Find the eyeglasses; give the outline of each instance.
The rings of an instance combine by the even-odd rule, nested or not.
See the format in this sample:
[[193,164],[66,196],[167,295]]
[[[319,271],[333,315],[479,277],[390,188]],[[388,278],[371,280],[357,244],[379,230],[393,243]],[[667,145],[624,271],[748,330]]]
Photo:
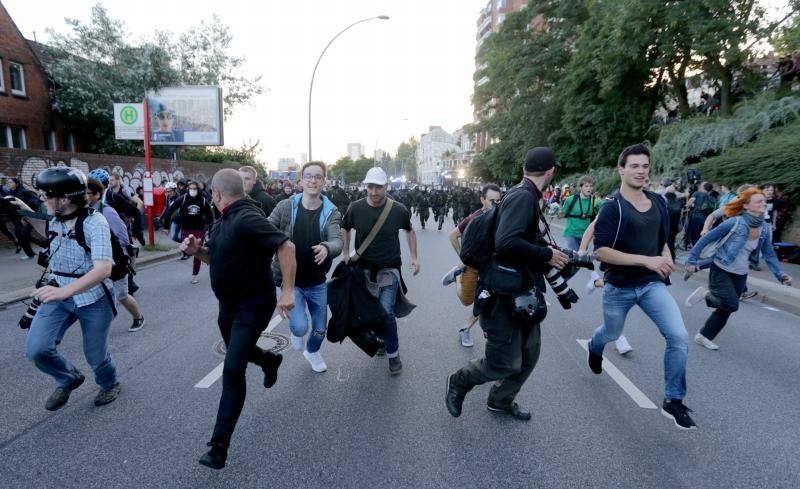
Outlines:
[[326,178],[322,175],[303,174],[302,178],[303,180],[308,181],[322,181]]

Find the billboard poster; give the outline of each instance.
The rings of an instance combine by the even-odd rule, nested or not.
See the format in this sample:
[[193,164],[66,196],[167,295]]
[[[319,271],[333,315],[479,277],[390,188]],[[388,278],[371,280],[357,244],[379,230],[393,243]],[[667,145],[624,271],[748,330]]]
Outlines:
[[214,86],[188,86],[186,87],[169,87],[147,92],[150,118],[150,145],[185,146],[223,146],[223,117],[221,88]]

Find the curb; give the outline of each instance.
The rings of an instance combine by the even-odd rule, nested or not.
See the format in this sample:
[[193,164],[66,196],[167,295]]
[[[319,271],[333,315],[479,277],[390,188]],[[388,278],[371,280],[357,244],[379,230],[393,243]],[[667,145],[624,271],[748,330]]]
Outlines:
[[[800,316],[800,289],[793,287],[789,287],[773,282],[759,278],[748,276],[747,282],[748,290],[757,291],[758,295],[753,298],[745,301],[751,303],[756,303],[774,307],[789,313]],[[708,271],[704,270],[693,274],[692,278],[707,285],[708,282]],[[552,221],[548,221],[550,227],[563,230],[564,226],[559,223]],[[677,275],[683,275],[680,270]]]
[[[0,296],[0,310],[5,310],[8,306],[29,298],[29,294],[33,287],[27,287],[1,295]],[[182,253],[177,248],[166,252],[161,252],[160,254],[148,256],[137,260],[136,263],[137,267],[148,265],[153,265],[171,260],[179,256]]]

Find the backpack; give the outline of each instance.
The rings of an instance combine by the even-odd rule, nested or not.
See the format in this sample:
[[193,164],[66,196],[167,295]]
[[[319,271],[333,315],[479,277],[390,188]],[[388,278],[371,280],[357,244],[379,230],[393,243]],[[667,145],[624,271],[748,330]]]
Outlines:
[[494,236],[496,228],[496,224],[500,206],[496,205],[490,209],[476,216],[470,221],[461,238],[461,246],[460,259],[464,264],[481,272],[485,271],[491,264],[492,258],[494,254]]
[[[567,199],[571,201],[570,202],[565,212],[565,218],[580,218],[583,216],[577,215],[572,215],[572,212],[575,206],[580,200],[580,194],[570,195]],[[592,220],[596,215],[596,211],[598,208],[598,200],[596,196],[592,196],[589,212],[586,218]]]
[[[112,272],[110,277],[112,281],[116,281],[125,277],[129,272],[129,257],[125,254],[124,250],[117,237],[114,233],[110,231],[110,236],[113,260]],[[84,231],[84,222],[87,217],[97,211],[93,209],[87,209],[87,212],[82,212],[76,221],[74,229],[75,233],[75,238],[78,243],[86,252],[91,254],[91,249],[86,242]],[[102,213],[102,203],[99,211]]]
[[706,194],[697,210],[706,217],[710,214],[716,209],[717,205],[717,199],[710,195],[711,194],[706,193]]

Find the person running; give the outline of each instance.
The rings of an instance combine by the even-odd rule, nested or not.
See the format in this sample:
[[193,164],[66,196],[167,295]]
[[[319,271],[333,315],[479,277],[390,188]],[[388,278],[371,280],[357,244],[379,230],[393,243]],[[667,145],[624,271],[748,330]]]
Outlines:
[[114,208],[123,219],[130,219],[130,231],[132,236],[139,241],[142,246],[146,244],[143,233],[143,226],[141,210],[144,208],[143,202],[126,187],[122,186],[120,175],[114,174],[110,174],[102,169],[106,176],[104,181],[99,175],[90,172],[91,176],[101,181],[107,188],[106,194],[103,197],[103,203],[109,205]]
[[[196,182],[190,181],[188,184],[188,192],[174,202],[166,214],[170,216],[175,212],[179,212],[181,224],[181,241],[185,240],[190,235],[194,236],[198,241],[201,247],[205,236],[205,230],[213,221],[213,214],[210,207],[210,203],[204,197],[200,195],[198,186]],[[198,276],[200,269],[201,258],[195,257],[193,261],[191,284],[197,284],[199,281]]]
[[708,287],[699,287],[686,298],[687,308],[705,300],[708,307],[715,309],[706,321],[704,326],[694,337],[695,342],[711,350],[720,349],[713,341],[725,326],[731,314],[738,310],[740,297],[746,288],[748,269],[751,254],[755,251],[760,251],[770,269],[781,284],[791,286],[792,278],[782,270],[772,245],[772,226],[765,220],[766,198],[762,191],[756,188],[750,188],[740,193],[738,197],[727,204],[724,209],[728,219],[700,239],[690,253],[685,269],[687,273],[694,273],[699,270],[700,256],[703,250],[712,243],[719,243],[711,260]]
[[[100,181],[90,177],[87,181],[87,202],[88,206],[99,212],[106,218],[111,232],[117,239],[123,251],[127,251],[130,244],[127,228],[117,212],[111,207],[101,202],[105,189]],[[136,300],[128,292],[128,278],[127,273],[124,277],[113,281],[113,291],[115,300],[122,304],[132,317],[133,321],[128,331],[133,332],[139,331],[145,325],[145,319]]]
[[[192,234],[188,235],[180,246],[183,251],[199,258],[210,266],[211,288],[219,302],[218,324],[226,349],[222,378],[222,392],[213,434],[209,443],[210,450],[200,458],[199,464],[215,469],[221,469],[225,466],[232,435],[243,407],[246,394],[246,373],[248,362],[258,365],[264,373],[264,387],[269,388],[275,384],[282,355],[260,349],[256,344],[276,309],[283,318],[288,317],[294,306],[295,247],[284,233],[275,228],[267,219],[256,202],[246,197],[241,176],[234,169],[223,169],[216,172],[212,179],[212,200],[223,216],[211,226],[207,247],[201,246],[198,238]],[[277,253],[282,275],[282,292],[278,300],[270,268],[271,258]]]
[[[52,167],[38,173],[35,186],[45,194],[48,214],[53,216],[47,225],[41,220],[33,220],[32,224],[42,236],[52,236],[48,249],[50,281],[30,294],[42,302],[32,321],[26,340],[26,357],[41,371],[54,378],[58,386],[45,402],[45,410],[56,411],[67,403],[72,392],[85,382],[85,376],[57,350],[57,343],[69,327],[77,321],[81,324],[84,355],[93,372],[100,389],[94,401],[95,406],[106,405],[116,400],[121,391],[114,362],[108,351],[108,336],[114,313],[110,290],[113,285],[109,279],[113,264],[112,250],[108,223],[101,213],[93,211],[86,206],[86,176],[80,170],[69,167]],[[75,229],[79,219],[82,220],[84,246],[78,242]],[[18,198],[14,201],[22,210],[33,211]]]
[[585,231],[594,218],[598,213],[601,203],[598,198],[593,195],[593,179],[587,175],[581,178],[579,182],[579,193],[566,197],[559,213],[559,217],[566,218],[566,224],[564,230],[564,236],[566,239],[567,248],[574,250],[578,250],[580,246],[581,240]]
[[605,266],[605,283],[603,297],[603,312],[604,322],[594,333],[588,344],[588,364],[593,373],[602,374],[603,350],[606,344],[617,339],[623,329],[628,311],[637,304],[655,324],[666,341],[664,360],[665,396],[661,411],[663,415],[673,420],[677,427],[687,430],[695,429],[696,425],[683,401],[686,394],[686,364],[688,353],[688,336],[678,305],[666,289],[670,273],[676,269],[667,244],[669,232],[669,217],[665,202],[661,196],[643,190],[650,170],[650,152],[646,145],[638,144],[624,149],[618,159],[618,172],[621,178],[620,191],[603,206],[595,224],[595,251]]
[[[319,351],[327,332],[327,296],[326,275],[331,266],[332,260],[342,253],[341,216],[335,205],[321,193],[325,185],[326,169],[324,162],[307,162],[300,171],[305,188],[302,193],[281,201],[269,217],[269,221],[277,228],[287,234],[295,246],[297,264],[294,288],[296,304],[290,315],[291,345],[297,351],[301,351],[315,372],[323,372],[328,369]],[[311,332],[305,345],[304,339],[309,327],[306,308],[311,318]],[[278,262],[273,262],[273,274],[278,276],[280,272]]]
[[[387,315],[386,332],[384,337],[385,353],[389,360],[389,371],[391,375],[398,375],[402,369],[402,363],[399,356],[399,341],[396,318],[409,314],[413,308],[405,299],[406,287],[401,274],[402,263],[398,233],[401,229],[405,231],[411,257],[410,268],[415,276],[421,271],[418,259],[416,234],[412,227],[410,213],[402,204],[388,199],[386,195],[388,179],[383,169],[379,167],[372,167],[368,172],[363,182],[367,187],[368,196],[354,202],[349,206],[341,225],[344,250],[349,250],[352,229],[356,231],[355,246],[357,250],[373,228],[387,205],[391,205],[384,223],[369,246],[356,258],[358,266],[364,269],[368,276],[368,287],[373,294],[377,296]],[[346,252],[343,261],[348,264],[351,262],[351,256]]]
[[[457,417],[461,415],[464,398],[475,386],[490,382],[494,383],[487,400],[487,410],[522,421],[530,421],[531,413],[523,410],[514,400],[538,362],[541,344],[541,328],[542,314],[528,314],[528,306],[540,312],[545,299],[536,300],[535,290],[544,291],[545,283],[542,271],[545,267],[563,268],[569,262],[566,254],[547,245],[540,227],[542,190],[552,180],[557,165],[554,152],[549,148],[537,147],[528,151],[524,162],[522,182],[508,192],[501,202],[496,219],[494,235],[487,238],[494,240],[493,264],[482,279],[476,300],[480,305],[480,324],[487,338],[484,358],[475,359],[448,377],[445,404],[450,416]],[[509,280],[492,279],[494,270],[510,271]],[[524,309],[519,307],[520,302],[525,304]]]
[[[457,295],[464,306],[469,306],[473,304],[478,280],[478,270],[460,263],[448,272],[441,280],[444,287],[456,281],[457,289]],[[461,255],[461,237],[472,219],[496,206],[501,200],[500,188],[494,184],[488,184],[481,190],[481,198],[482,208],[477,210],[462,220],[457,227],[452,230],[449,236],[450,242],[457,255]],[[475,315],[471,309],[465,326],[459,330],[461,345],[468,348],[474,346],[470,330],[480,317]]]
[[[20,259],[24,261],[33,258],[35,254],[31,246],[31,242],[42,247],[46,247],[46,242],[33,237],[31,224],[24,220],[16,216],[12,216],[10,220],[13,223],[15,236],[14,241],[17,248],[17,254],[21,249],[24,253]],[[17,198],[26,204],[29,208],[38,210],[41,203],[36,193],[25,188],[19,178],[9,178],[6,184],[6,189],[0,195],[6,197]],[[5,228],[5,222],[0,224]]]

